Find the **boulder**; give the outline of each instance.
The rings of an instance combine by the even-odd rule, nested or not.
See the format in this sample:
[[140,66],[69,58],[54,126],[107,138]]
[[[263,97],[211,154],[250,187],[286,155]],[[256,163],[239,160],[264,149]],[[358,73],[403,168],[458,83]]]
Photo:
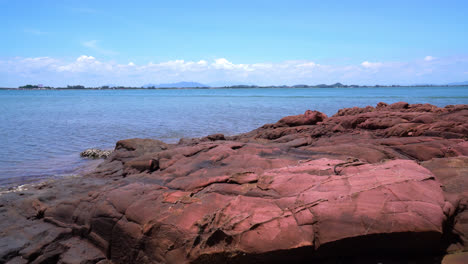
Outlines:
[[327,117],[326,115],[320,112],[316,111],[307,110],[304,114],[300,115],[291,116],[285,117],[279,120],[276,124],[277,127],[287,126],[290,127],[306,125],[314,125],[326,119]]

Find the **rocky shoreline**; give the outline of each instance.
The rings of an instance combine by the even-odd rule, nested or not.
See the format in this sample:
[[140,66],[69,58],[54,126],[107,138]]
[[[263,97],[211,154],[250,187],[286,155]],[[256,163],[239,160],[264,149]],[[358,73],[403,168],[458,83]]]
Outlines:
[[218,134],[196,139],[182,139],[177,145],[149,139],[128,139],[117,142],[115,149],[93,172],[81,177],[68,178],[34,186],[30,189],[2,194],[0,198],[0,263],[305,263],[464,263],[468,262],[468,105],[458,105],[441,108],[427,104],[411,105],[402,102],[389,105],[381,102],[375,107],[341,109],[332,118],[316,111],[307,111],[301,115],[287,117],[244,134],[233,136]]

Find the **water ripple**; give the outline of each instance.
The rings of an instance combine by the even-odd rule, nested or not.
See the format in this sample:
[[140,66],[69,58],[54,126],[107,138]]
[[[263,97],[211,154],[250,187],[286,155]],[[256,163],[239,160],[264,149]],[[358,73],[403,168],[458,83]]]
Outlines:
[[230,89],[196,90],[123,90],[101,91],[96,90],[84,91],[50,91],[0,90],[0,186],[14,178],[20,180],[73,174],[89,162],[79,158],[79,152],[87,148],[94,147],[112,149],[117,140],[136,137],[160,139],[173,143],[184,137],[199,137],[214,133],[223,133],[229,135],[250,131],[266,123],[274,122],[284,116],[302,113],[307,109],[318,110],[332,116],[340,108],[346,107],[374,105],[381,101],[389,103],[404,101],[411,103],[431,103],[439,106],[468,103],[468,87],[420,87],[414,88],[365,88],[343,89],[338,88],[304,89]]

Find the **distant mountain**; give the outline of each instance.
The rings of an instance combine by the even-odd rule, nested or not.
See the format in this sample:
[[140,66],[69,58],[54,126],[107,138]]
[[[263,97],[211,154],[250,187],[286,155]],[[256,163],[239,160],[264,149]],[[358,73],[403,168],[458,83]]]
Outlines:
[[463,81],[465,82],[460,82],[450,83],[447,85],[468,85],[468,81]]
[[195,82],[178,82],[176,83],[155,84],[147,84],[141,87],[146,88],[153,88],[151,87],[158,88],[187,88],[206,87],[211,87],[207,85]]

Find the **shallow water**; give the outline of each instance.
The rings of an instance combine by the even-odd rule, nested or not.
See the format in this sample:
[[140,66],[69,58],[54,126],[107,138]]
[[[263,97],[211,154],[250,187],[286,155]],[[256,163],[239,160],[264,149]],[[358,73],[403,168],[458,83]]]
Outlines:
[[136,137],[159,139],[168,142],[176,142],[183,137],[199,137],[215,133],[231,135],[249,131],[267,123],[275,122],[283,116],[303,113],[306,109],[317,110],[332,116],[339,109],[347,107],[374,105],[381,101],[389,103],[404,101],[411,103],[429,103],[439,106],[451,104],[468,104],[468,87],[400,87],[396,88],[318,88],[276,89],[272,88],[252,89],[201,89],[165,90],[37,90],[0,90],[0,186],[10,184],[16,181],[25,181],[47,177],[55,177],[77,173],[89,162],[79,157],[79,153],[86,148],[97,147],[111,150],[117,140]]

